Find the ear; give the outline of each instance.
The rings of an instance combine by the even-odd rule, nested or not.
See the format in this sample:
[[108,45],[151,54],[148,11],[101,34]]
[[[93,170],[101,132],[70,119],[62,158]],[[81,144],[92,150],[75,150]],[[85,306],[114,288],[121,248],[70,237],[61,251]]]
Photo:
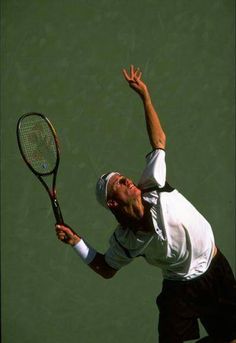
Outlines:
[[109,208],[115,208],[119,205],[118,204],[115,200],[111,199],[107,201],[107,204]]

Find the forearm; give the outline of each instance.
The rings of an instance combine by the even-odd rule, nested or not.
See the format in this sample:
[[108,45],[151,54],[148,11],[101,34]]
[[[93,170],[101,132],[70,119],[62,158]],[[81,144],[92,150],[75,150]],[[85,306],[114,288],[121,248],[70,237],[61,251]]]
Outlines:
[[116,270],[112,268],[107,264],[105,260],[105,256],[96,251],[93,247],[90,246],[81,239],[80,240],[77,244],[73,245],[73,248],[76,252],[89,267],[95,272],[101,276],[106,279],[113,277],[116,272]]
[[159,117],[152,103],[150,95],[148,91],[146,91],[144,96],[142,96],[142,99],[144,107],[145,113],[145,117],[147,129],[148,134],[151,145],[154,149],[160,148],[165,149],[166,141],[166,137],[161,125]]
[[138,93],[142,100],[144,105],[146,124],[150,142],[154,150],[155,149],[160,148],[165,149],[166,141],[166,137],[161,125],[158,115],[155,110],[153,105],[151,99],[148,89],[146,85],[141,78],[142,74],[139,69],[140,68],[135,69],[133,65],[131,65],[130,70],[130,74],[123,68],[123,73],[125,78],[129,84],[131,88],[135,90]]
[[106,279],[108,279],[114,276],[117,271],[118,270],[116,270],[112,268],[106,263],[104,255],[97,252],[96,256],[95,257],[88,266],[94,271],[101,276]]
[[64,225],[56,225],[56,230],[58,238],[63,242],[68,244],[72,246],[75,251],[80,257],[83,261],[86,264],[94,271],[100,275],[104,278],[108,279],[115,275],[116,270],[111,267],[106,263],[104,255],[99,253],[91,246],[87,243],[75,232],[69,227]]

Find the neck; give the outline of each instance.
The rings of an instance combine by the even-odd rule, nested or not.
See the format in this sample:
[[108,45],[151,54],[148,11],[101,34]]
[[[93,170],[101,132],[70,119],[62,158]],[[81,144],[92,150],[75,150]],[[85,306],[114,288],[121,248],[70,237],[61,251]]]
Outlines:
[[134,202],[128,206],[122,208],[122,211],[118,214],[116,211],[116,218],[120,224],[124,227],[129,227],[133,232],[139,231],[152,232],[153,230],[153,226],[149,211],[150,207],[147,203],[143,202],[141,197],[135,202]]
[[142,201],[141,194],[140,196],[136,198],[131,200],[123,209],[125,214],[137,221],[141,221],[144,216],[145,209]]

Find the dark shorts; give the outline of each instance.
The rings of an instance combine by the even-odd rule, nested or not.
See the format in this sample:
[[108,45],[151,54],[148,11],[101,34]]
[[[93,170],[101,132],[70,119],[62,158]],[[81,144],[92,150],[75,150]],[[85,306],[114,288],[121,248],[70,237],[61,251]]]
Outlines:
[[236,282],[231,268],[228,262],[222,253],[218,250],[217,254],[213,259],[209,268],[203,275],[193,280],[187,281],[178,281],[164,280],[161,294],[157,298],[157,304],[160,312],[159,319],[159,343],[180,343],[184,341],[199,338],[199,328],[197,319],[199,319],[205,328],[210,337],[215,337],[217,342],[229,341],[236,338]]

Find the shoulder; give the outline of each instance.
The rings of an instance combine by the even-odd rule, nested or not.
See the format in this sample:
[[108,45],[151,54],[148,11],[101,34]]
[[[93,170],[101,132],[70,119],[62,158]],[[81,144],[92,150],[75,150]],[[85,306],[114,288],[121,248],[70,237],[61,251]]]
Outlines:
[[131,229],[127,228],[123,228],[123,227],[119,225],[114,232],[112,237],[113,243],[115,243],[122,246],[123,248],[130,249],[135,249],[137,245],[137,238],[135,234]]
[[146,165],[144,169],[138,184],[140,188],[141,189],[148,188],[156,185],[160,187],[164,187],[166,180],[166,171],[165,154],[165,150],[163,149],[156,149],[147,154],[146,157]]
[[113,237],[114,235],[115,240],[120,241],[118,242],[127,245],[128,243],[128,242],[132,241],[134,234],[129,228],[125,228],[120,225],[119,224],[113,233]]

